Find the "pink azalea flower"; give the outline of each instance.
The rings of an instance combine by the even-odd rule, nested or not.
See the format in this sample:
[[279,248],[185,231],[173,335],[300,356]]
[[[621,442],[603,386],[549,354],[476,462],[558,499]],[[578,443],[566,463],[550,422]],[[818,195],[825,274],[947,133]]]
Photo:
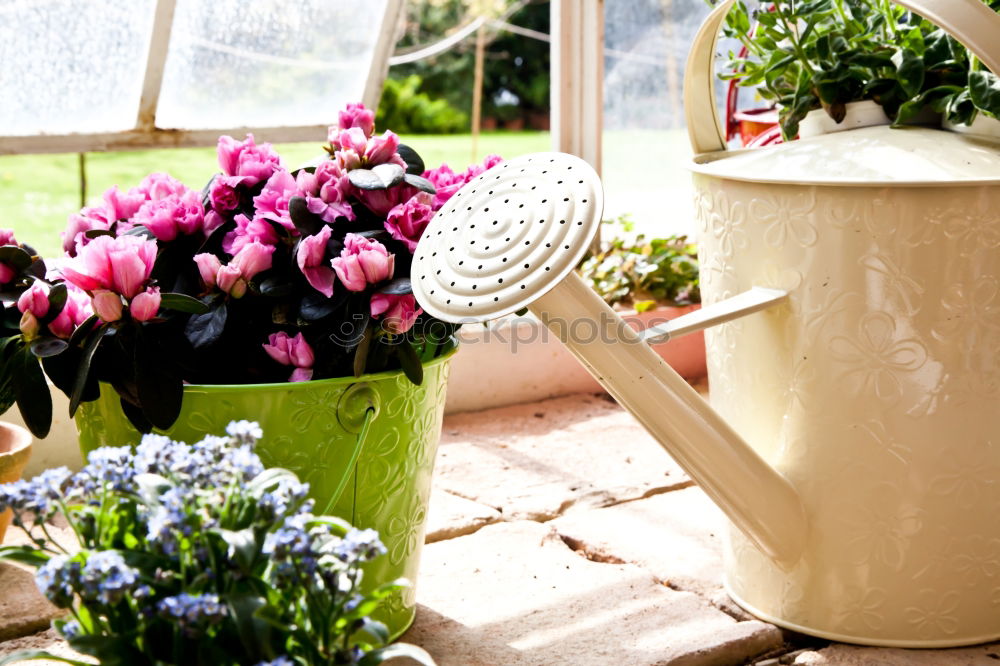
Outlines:
[[145,199],[152,200],[159,200],[174,195],[179,195],[189,190],[182,182],[165,173],[157,173],[150,174],[142,181],[138,187],[129,191],[142,193]]
[[120,295],[109,290],[95,290],[92,300],[92,308],[102,322],[111,323],[121,319],[123,310],[123,303]]
[[129,306],[129,310],[132,316],[136,321],[143,322],[147,321],[155,317],[159,309],[161,302],[161,296],[159,287],[152,287],[134,297]]
[[143,290],[149,278],[156,258],[157,246],[155,241],[133,236],[120,236],[116,238],[101,236],[82,247],[78,256],[62,265],[61,272],[65,279],[85,291],[110,290],[130,299]]
[[304,170],[297,172],[296,183],[299,192],[305,196],[308,209],[328,223],[333,223],[337,217],[342,216],[353,222],[356,214],[347,202],[347,193],[351,188],[347,175],[338,162],[333,160],[325,160],[316,167],[315,173],[310,173]]
[[355,234],[347,234],[341,256],[331,260],[331,264],[340,280],[349,291],[363,291],[368,284],[375,284],[391,278],[394,271],[394,256],[380,243]]
[[275,172],[268,180],[260,194],[253,199],[256,212],[255,218],[269,219],[280,224],[297,236],[297,231],[291,220],[289,212],[289,203],[292,197],[301,195],[295,180],[287,171],[281,170]]
[[49,331],[55,336],[64,339],[68,339],[78,327],[82,324],[94,313],[91,304],[91,300],[86,293],[76,287],[71,283],[67,283],[67,300],[60,314],[48,324]]
[[407,332],[413,325],[418,316],[424,311],[417,306],[414,296],[410,294],[373,294],[370,303],[371,316],[376,317],[385,314],[382,324],[384,330],[394,334],[401,334]]
[[406,169],[406,164],[398,154],[399,139],[397,135],[387,129],[381,136],[366,136],[363,130],[358,127],[340,130],[333,145],[340,145],[335,155],[342,166],[346,171],[361,166],[368,168],[385,163],[394,163]]
[[239,195],[235,189],[240,183],[240,177],[218,175],[213,180],[210,189],[210,199],[213,210],[225,212],[236,209],[239,203]]
[[434,198],[433,207],[435,211],[439,210],[466,182],[464,174],[456,174],[447,164],[443,164],[436,169],[426,171],[421,175],[427,179],[435,186],[436,191]]
[[50,305],[48,297],[49,288],[41,282],[35,281],[27,290],[22,293],[17,302],[17,308],[22,313],[29,312],[38,318],[44,317],[48,312]]
[[139,209],[147,199],[146,193],[139,188],[132,188],[126,193],[121,191],[117,186],[113,186],[104,192],[103,197],[106,207],[108,219],[113,220],[125,220],[131,218]]
[[228,254],[235,255],[248,243],[256,241],[269,245],[275,245],[279,239],[277,233],[265,219],[256,217],[252,220],[241,214],[237,214],[234,219],[237,225],[235,230],[225,234],[222,245],[224,251]]
[[143,225],[158,239],[164,241],[172,241],[179,235],[192,235],[202,231],[204,220],[204,208],[199,194],[191,189],[179,194],[172,194],[162,198],[148,201],[138,210],[132,220],[133,225]]
[[433,206],[435,197],[425,192],[419,192],[405,203],[396,206],[390,211],[384,224],[385,229],[396,239],[404,242],[411,253],[415,251],[417,243],[434,214]]
[[[10,282],[16,277],[16,273],[14,269],[0,261],[0,284],[5,284]],[[12,230],[0,229],[0,246],[19,246],[18,242],[16,241]]]
[[258,241],[253,241],[245,245],[233,258],[229,265],[239,269],[241,277],[248,281],[261,272],[272,267],[272,255],[275,249],[273,246],[263,244]]
[[282,167],[280,158],[268,143],[256,145],[252,134],[247,134],[245,140],[240,142],[228,136],[220,136],[217,146],[217,152],[220,166],[226,176],[239,177],[239,184],[250,185],[269,179],[274,172]]
[[312,377],[312,369],[315,359],[313,351],[301,332],[293,338],[282,332],[269,335],[268,343],[262,345],[266,353],[274,360],[283,365],[296,367],[288,381],[306,381]]
[[222,265],[218,257],[210,253],[200,253],[193,257],[206,290],[215,286],[217,281],[217,274]]
[[328,226],[324,226],[317,234],[302,238],[297,249],[296,257],[299,268],[310,285],[328,298],[332,297],[335,273],[332,268],[324,262],[327,243],[331,237],[332,229]]
[[[366,138],[371,136],[374,130],[375,116],[374,111],[367,109],[362,103],[349,103],[345,110],[339,112],[338,121],[338,128],[330,127],[328,134],[329,140],[333,143],[339,130],[349,129],[353,127],[361,128]],[[340,148],[337,145],[335,149]]]
[[63,242],[63,249],[70,257],[75,257],[83,246],[91,242],[83,235],[89,230],[108,230],[115,219],[111,217],[107,205],[94,207],[85,207],[78,213],[70,215],[67,228],[61,235]]

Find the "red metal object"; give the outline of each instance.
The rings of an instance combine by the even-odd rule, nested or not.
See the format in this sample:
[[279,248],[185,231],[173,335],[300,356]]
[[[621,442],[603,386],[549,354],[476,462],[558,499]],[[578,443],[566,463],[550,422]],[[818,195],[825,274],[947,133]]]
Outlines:
[[[739,85],[737,79],[731,79],[728,84],[726,104],[726,118],[725,125],[727,142],[739,137],[743,147],[754,147],[782,143],[778,112],[774,107],[757,108],[742,110],[738,110]],[[741,59],[749,54],[746,46],[742,46],[738,54]],[[768,10],[773,11],[773,5]]]

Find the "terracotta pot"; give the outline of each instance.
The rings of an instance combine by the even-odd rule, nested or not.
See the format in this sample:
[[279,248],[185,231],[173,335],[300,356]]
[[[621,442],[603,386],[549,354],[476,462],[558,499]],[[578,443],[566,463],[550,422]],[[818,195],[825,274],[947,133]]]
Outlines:
[[[681,376],[689,380],[696,380],[707,376],[706,361],[706,351],[703,331],[699,331],[656,346],[653,349]],[[634,311],[620,312],[621,317],[633,328],[638,331],[644,330],[653,326],[663,324],[678,317],[700,309],[700,304],[683,306],[662,306],[640,313]]]
[[[32,435],[22,427],[0,421],[0,484],[7,483],[19,480],[31,454]],[[9,509],[0,514],[0,543],[2,543],[7,528],[12,518],[12,513]]]

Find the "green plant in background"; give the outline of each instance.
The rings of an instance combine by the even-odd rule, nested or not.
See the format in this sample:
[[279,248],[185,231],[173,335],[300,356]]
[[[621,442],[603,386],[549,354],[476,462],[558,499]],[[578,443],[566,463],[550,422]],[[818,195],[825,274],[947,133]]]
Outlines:
[[376,117],[376,122],[379,127],[394,127],[397,132],[408,133],[438,133],[445,134],[462,132],[468,127],[469,119],[467,114],[453,107],[444,99],[431,99],[425,92],[420,92],[422,85],[421,77],[414,74],[401,79],[386,79]]
[[[837,122],[843,121],[847,103],[870,99],[880,104],[897,125],[911,120],[926,107],[943,114],[955,124],[969,124],[980,111],[995,116],[1000,114],[1000,80],[985,68],[959,43],[927,20],[886,0],[779,0],[752,11],[739,1],[727,17],[724,36],[737,40],[747,49],[747,56],[729,53],[729,71],[721,77],[738,79],[742,86],[757,87],[761,96],[779,105],[783,137],[788,140],[797,136],[799,123],[809,111],[822,108]],[[988,0],[992,9],[1000,9],[1000,0]]]
[[[241,666],[331,666],[345,664],[372,666],[402,655],[429,666],[434,662],[420,647],[400,644],[388,646],[388,629],[367,616],[405,580],[381,585],[369,595],[360,594],[361,565],[386,553],[374,530],[356,530],[337,518],[313,515],[307,486],[288,470],[265,469],[253,449],[262,434],[257,423],[243,421],[230,423],[225,437],[208,436],[192,446],[160,435],[147,435],[137,449],[105,447],[90,453],[88,466],[74,476],[67,468],[48,469],[33,480],[0,485],[0,510],[13,509],[14,523],[26,532],[31,545],[0,547],[0,558],[35,566],[37,586],[51,602],[69,613],[53,625],[76,651],[96,658],[103,666]],[[58,514],[65,518],[80,544],[73,553],[51,538],[44,524]],[[33,650],[0,659],[0,666],[26,659],[49,659],[82,666],[86,663]]]
[[[600,251],[588,255],[579,267],[580,274],[610,306],[618,304],[634,307],[639,312],[650,310],[658,304],[685,305],[700,303],[697,247],[684,236],[647,239],[642,233],[630,241],[620,237],[603,244]],[[626,215],[617,220],[627,234],[633,230],[633,224]],[[605,224],[613,224],[617,222],[606,220]]]

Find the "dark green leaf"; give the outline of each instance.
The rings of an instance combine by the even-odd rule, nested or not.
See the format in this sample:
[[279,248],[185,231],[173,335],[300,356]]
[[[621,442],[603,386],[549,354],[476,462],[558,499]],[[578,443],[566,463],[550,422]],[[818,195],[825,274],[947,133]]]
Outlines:
[[277,299],[285,297],[294,292],[294,284],[285,278],[280,276],[271,276],[261,281],[258,288],[261,294],[268,297]]
[[57,355],[65,351],[69,346],[66,341],[55,337],[46,336],[34,339],[30,345],[31,354],[39,358],[45,358]]
[[105,324],[89,331],[86,336],[76,376],[70,396],[69,408],[71,417],[74,415],[81,401],[90,379],[90,367],[95,353],[109,325]]
[[408,184],[424,192],[432,194],[436,192],[435,186],[427,179],[421,176],[412,174],[406,174],[404,177],[404,181]]
[[67,288],[64,283],[59,283],[51,287],[48,295],[49,309],[42,321],[46,323],[53,321],[62,311],[66,303],[68,294]]
[[120,404],[122,411],[129,421],[140,433],[147,434],[152,432],[153,426],[144,415],[141,408],[128,401],[124,397],[120,397]]
[[413,384],[418,385],[422,384],[423,376],[423,367],[420,361],[418,354],[409,341],[404,341],[394,347],[395,353],[406,376]]
[[114,237],[116,233],[108,229],[90,229],[84,232],[84,237],[88,239],[92,240],[101,236],[109,236]]
[[412,287],[410,278],[396,278],[377,290],[377,293],[392,295],[403,295],[412,293]]
[[194,315],[190,318],[185,327],[185,336],[195,349],[200,349],[210,346],[220,338],[224,330],[228,314],[226,301],[222,301],[212,306],[208,313]]
[[11,375],[16,401],[24,423],[35,437],[42,439],[46,437],[50,430],[52,418],[52,402],[47,383],[39,361],[26,349],[22,349],[7,365],[8,371],[12,371]]
[[168,292],[161,294],[161,307],[172,310],[181,312],[197,314],[203,314],[209,311],[209,306],[200,300],[191,296],[182,293]]
[[33,256],[21,248],[14,246],[0,246],[0,262],[4,263],[18,272],[22,271],[30,266],[33,261]]
[[354,169],[348,172],[348,177],[351,184],[360,189],[371,190],[386,189],[403,181],[405,173],[404,169],[398,165],[386,163],[369,169]]
[[165,430],[172,426],[180,413],[183,396],[183,382],[175,372],[173,364],[166,358],[161,357],[160,346],[155,339],[143,335],[137,338],[135,353],[135,375],[139,400],[144,417],[155,427]]
[[1000,77],[987,70],[969,72],[969,91],[971,99],[977,108],[995,117],[1000,116]]
[[130,229],[120,234],[120,235],[137,236],[150,240],[155,240],[156,236],[149,229],[142,225],[136,225]]
[[321,230],[324,222],[319,216],[309,211],[305,197],[296,196],[291,198],[289,202],[289,213],[293,223],[303,236],[310,236],[315,234]]
[[335,301],[314,290],[309,290],[303,297],[300,303],[300,308],[299,313],[302,319],[308,322],[313,322],[321,320],[334,313],[337,309],[337,305]]
[[424,162],[417,152],[409,146],[401,143],[397,148],[397,152],[407,165],[406,173],[420,176],[425,170],[425,166]]
[[923,59],[916,53],[910,49],[903,49],[901,57],[901,61],[897,70],[897,75],[899,82],[908,97],[912,97],[918,94],[923,86],[925,75]]
[[0,560],[15,562],[37,568],[43,565],[49,560],[48,556],[32,547],[27,545],[20,545],[16,546],[0,546]]

